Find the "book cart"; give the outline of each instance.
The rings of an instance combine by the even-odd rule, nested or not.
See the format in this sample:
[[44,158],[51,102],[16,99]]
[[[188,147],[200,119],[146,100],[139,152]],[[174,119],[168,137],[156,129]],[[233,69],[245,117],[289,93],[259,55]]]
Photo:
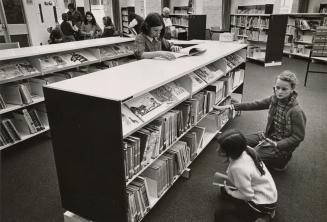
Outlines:
[[286,15],[268,14],[231,14],[231,32],[234,33],[238,40],[242,40],[248,44],[248,48],[247,57],[250,60],[257,61],[262,63],[266,66],[274,66],[282,64],[283,50],[284,38],[286,29],[287,17]]
[[[31,179],[25,179],[27,174],[43,175],[42,178],[32,177],[33,179],[37,178],[41,181],[45,177],[52,180],[46,170],[49,170],[52,158],[42,142],[38,142],[35,138],[50,131],[44,102],[43,85],[83,75],[99,69],[100,62],[104,63],[101,68],[117,65],[124,61],[131,60],[133,39],[127,38],[111,37],[105,38],[50,45],[1,50],[0,57],[0,153],[1,159],[0,166],[2,178],[0,186],[0,195],[3,203],[0,217],[4,219],[15,212],[16,202],[20,205],[40,198],[40,189],[45,189],[45,184],[32,186]],[[52,204],[41,198],[40,203],[35,204],[42,208],[42,204],[47,205]],[[41,162],[45,159],[49,159],[40,169],[37,163]],[[49,218],[39,218],[35,221],[45,221]],[[25,215],[34,214],[31,208]],[[27,216],[25,221],[29,221]]]
[[[199,46],[208,50],[199,56],[182,57],[173,61],[161,60],[142,60],[77,78],[48,85],[44,89],[49,120],[53,137],[53,147],[63,207],[66,211],[66,221],[141,221],[180,176],[187,171],[190,165],[233,115],[227,110],[221,113],[213,110],[213,104],[227,104],[242,98],[246,55],[246,44],[224,43],[213,41],[203,41]],[[61,106],[56,106],[58,99],[62,102]]]

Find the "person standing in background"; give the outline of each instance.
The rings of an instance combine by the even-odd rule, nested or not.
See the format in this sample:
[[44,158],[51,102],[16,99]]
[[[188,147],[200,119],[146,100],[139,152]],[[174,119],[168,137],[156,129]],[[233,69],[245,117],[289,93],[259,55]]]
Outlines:
[[82,25],[83,17],[81,13],[77,10],[76,9],[73,3],[69,3],[71,4],[68,4],[68,9],[69,11],[67,12],[69,20],[73,21],[72,22],[72,26],[76,26],[75,25],[80,29]]
[[141,27],[144,21],[144,19],[140,16],[134,13],[132,13],[128,15],[128,19],[129,23],[128,28],[132,30],[133,29],[134,29],[136,33],[133,34],[139,34],[141,31]]
[[89,11],[85,13],[85,20],[82,24],[82,26],[80,32],[81,36],[85,37],[83,38],[86,39],[91,39],[100,37],[102,35],[102,31],[98,24],[97,23],[94,16],[91,12],[89,12]]
[[162,13],[163,20],[165,25],[165,34],[164,38],[169,39],[171,39],[172,31],[172,26],[173,28],[172,22],[170,18],[170,9],[168,7],[164,7]]

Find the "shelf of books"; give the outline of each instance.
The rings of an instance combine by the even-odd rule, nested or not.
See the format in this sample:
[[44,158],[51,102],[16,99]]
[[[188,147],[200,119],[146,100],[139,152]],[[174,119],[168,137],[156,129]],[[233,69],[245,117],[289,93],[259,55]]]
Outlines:
[[234,33],[237,38],[248,44],[247,58],[251,60],[262,62],[266,66],[281,65],[283,53],[282,49],[284,41],[285,32],[286,28],[287,16],[285,15],[259,14],[253,13],[255,14],[231,14],[231,32]]
[[273,12],[273,4],[265,4],[263,5],[239,5],[237,9],[237,14],[272,14]]
[[[53,140],[53,146],[63,207],[86,220],[104,221],[114,217],[116,221],[140,221],[170,188],[221,129],[235,114],[226,111],[221,113],[213,110],[213,104],[228,104],[242,97],[246,55],[245,44],[204,41],[200,46],[207,51],[197,56],[181,57],[173,61],[159,60],[142,60],[77,78],[45,86],[45,96]],[[58,98],[62,98],[62,107],[55,104]]]
[[174,10],[175,14],[170,14],[170,16],[173,26],[172,33],[172,37],[176,39],[182,40],[205,39],[206,19],[206,15],[194,14],[189,14],[175,13],[177,12],[181,12],[179,11]]
[[52,83],[83,75],[92,72],[108,68],[132,61],[134,60],[128,57],[133,54],[132,46],[134,40],[125,38],[103,39],[89,40],[71,43],[65,43],[58,45],[41,46],[13,49],[2,50],[0,57],[0,127],[0,150],[4,149],[40,134],[49,130],[44,103],[43,86]]
[[135,7],[121,7],[121,20],[122,28],[122,32],[124,36],[128,36],[128,38],[131,34],[131,32],[128,26],[130,21],[129,20],[129,16],[131,13],[135,13]]
[[290,56],[295,56],[305,58],[309,58],[310,52],[312,48],[313,44],[313,40],[316,32],[317,27],[322,26],[326,26],[327,22],[327,14],[311,13],[295,13],[293,14],[288,14],[288,19],[286,32],[285,37],[283,53]]

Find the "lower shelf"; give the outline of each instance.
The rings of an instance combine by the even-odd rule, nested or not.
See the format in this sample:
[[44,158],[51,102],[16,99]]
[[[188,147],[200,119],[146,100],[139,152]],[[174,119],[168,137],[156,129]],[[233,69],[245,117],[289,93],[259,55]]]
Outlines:
[[0,147],[0,150],[2,150],[17,144],[29,139],[38,135],[46,132],[50,130],[50,127],[49,126],[45,126],[45,129],[37,132],[33,134],[27,135],[23,135],[21,136],[21,140],[17,141],[13,143],[8,144]]

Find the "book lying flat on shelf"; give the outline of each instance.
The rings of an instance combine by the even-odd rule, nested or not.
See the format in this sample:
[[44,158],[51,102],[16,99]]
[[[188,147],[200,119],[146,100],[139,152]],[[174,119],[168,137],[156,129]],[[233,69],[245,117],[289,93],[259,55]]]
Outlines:
[[175,56],[177,58],[185,56],[191,56],[201,54],[205,52],[206,50],[207,49],[196,46],[193,46],[191,47],[187,47],[182,49],[178,52],[172,52]]
[[142,121],[133,113],[123,104],[121,107],[122,117],[122,123],[123,131],[123,135],[127,134],[127,133],[136,128],[142,124]]
[[130,100],[125,103],[130,110],[145,122],[151,119],[166,109],[164,105],[153,96],[149,93],[146,93],[136,98],[134,98]]
[[163,86],[160,87],[156,89],[151,91],[150,94],[156,98],[159,101],[164,104],[168,106],[172,104],[177,102],[178,100],[178,98],[171,92],[173,91],[168,89],[170,88]]

